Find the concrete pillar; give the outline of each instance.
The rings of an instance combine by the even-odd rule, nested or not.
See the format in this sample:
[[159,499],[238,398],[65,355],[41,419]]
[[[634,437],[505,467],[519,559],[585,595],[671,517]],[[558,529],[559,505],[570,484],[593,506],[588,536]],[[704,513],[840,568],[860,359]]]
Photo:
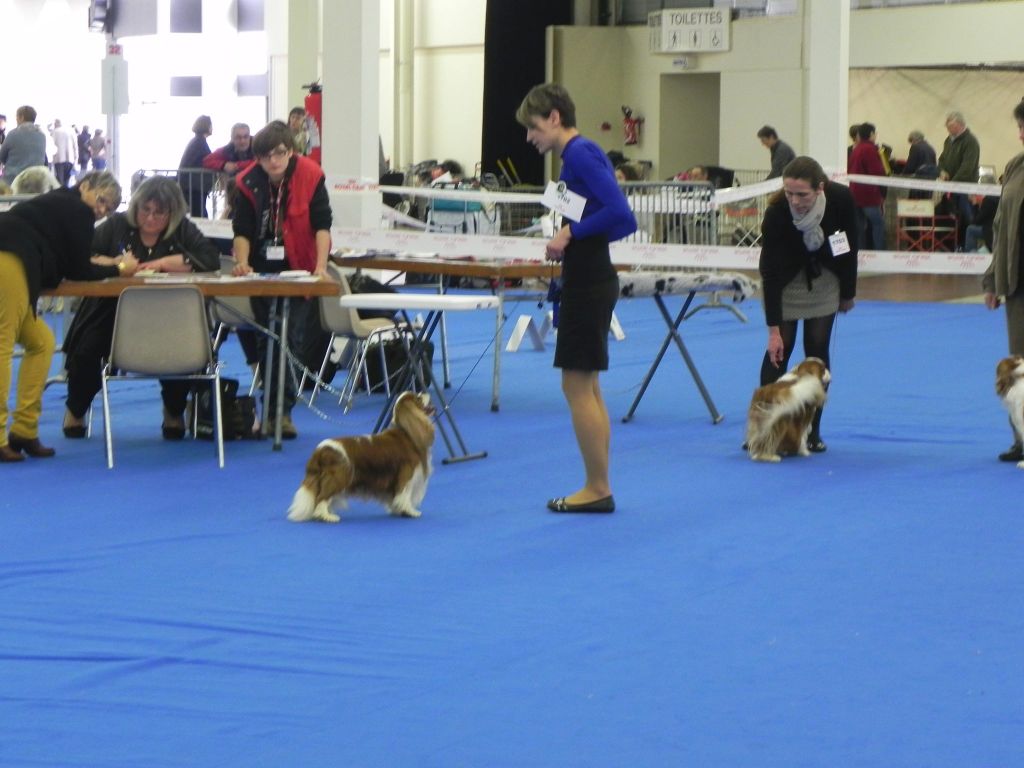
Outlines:
[[[374,182],[378,180],[380,11],[378,0],[331,0],[323,4],[322,25],[323,34],[323,168],[329,178],[357,179]],[[378,227],[380,218],[380,198],[374,195],[360,196],[331,194],[335,224],[345,227]]]
[[845,171],[848,122],[850,0],[803,0],[804,83],[803,132],[808,154],[820,162],[823,167]]
[[413,162],[414,111],[413,106],[415,18],[413,0],[394,0],[394,31],[392,49],[393,83],[393,129],[394,143],[391,159],[391,168],[402,169]]
[[287,41],[288,45],[287,91],[288,103],[272,113],[285,119],[290,109],[295,106],[301,106],[308,90],[301,87],[320,78],[320,65],[319,60],[321,32],[319,0],[289,0],[288,25]]

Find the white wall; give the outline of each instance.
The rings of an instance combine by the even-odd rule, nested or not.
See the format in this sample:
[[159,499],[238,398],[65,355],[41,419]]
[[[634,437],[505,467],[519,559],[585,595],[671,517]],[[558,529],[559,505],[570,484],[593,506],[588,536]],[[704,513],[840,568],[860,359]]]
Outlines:
[[[480,160],[482,149],[481,137],[483,93],[484,47],[486,0],[417,0],[415,4],[413,108],[413,156],[418,161],[431,158],[458,160],[469,174]],[[390,157],[394,143],[393,78],[391,51],[394,33],[393,2],[382,0],[380,102],[381,133],[385,154]]]
[[[1024,62],[1018,34],[999,34],[999,30],[1024,30],[1024,1],[1011,1],[856,11],[851,14],[849,122],[871,121],[878,126],[880,139],[893,146],[897,157],[906,156],[906,134],[913,129],[922,129],[938,151],[945,136],[944,117],[952,108],[963,111],[982,145],[982,163],[1002,168],[1021,148],[1010,112],[1024,93],[1020,71],[967,70],[953,69],[961,64]],[[755,136],[760,125],[771,124],[798,153],[806,148],[801,121],[805,95],[802,18],[798,15],[739,19],[732,23],[732,50],[723,54],[686,54],[687,69],[674,63],[680,56],[650,54],[646,27],[614,27],[600,40],[606,61],[593,78],[584,69],[561,64],[593,56],[593,38],[586,28],[564,27],[555,38],[555,71],[564,71],[568,79],[562,81],[579,102],[594,98],[603,119],[615,119],[615,103],[628,103],[647,118],[641,145],[626,152],[629,157],[655,161],[654,178],[663,178],[681,169],[661,166],[659,154],[663,131],[672,131],[671,110],[662,105],[658,82],[664,74],[721,72],[718,157],[701,160],[735,168],[768,168],[768,155]],[[616,78],[601,77],[611,67],[622,74]],[[947,67],[951,69],[908,69],[917,66]],[[883,65],[892,69],[864,69]]]
[[27,104],[38,111],[37,123],[42,127],[59,117],[65,125],[75,124],[106,128],[100,105],[100,65],[105,53],[104,35],[87,31],[88,0],[0,0],[0,27],[3,31],[3,73],[0,77],[0,112],[8,117],[8,130],[14,127],[16,107]]

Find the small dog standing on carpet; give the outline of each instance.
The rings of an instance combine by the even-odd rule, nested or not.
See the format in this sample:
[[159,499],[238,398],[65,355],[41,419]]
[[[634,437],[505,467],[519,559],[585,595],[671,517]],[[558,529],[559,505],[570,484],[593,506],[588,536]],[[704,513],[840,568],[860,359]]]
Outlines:
[[807,441],[815,411],[825,403],[830,374],[823,361],[815,357],[809,357],[774,382],[755,389],[749,409],[746,436],[746,444],[751,460],[779,463],[782,454],[809,456]]
[[[1015,355],[1003,359],[997,364],[996,375],[996,391],[1009,413],[1010,418],[1017,440],[1024,436],[1024,357]],[[1024,460],[1017,463],[1018,468],[1024,469]]]
[[349,497],[361,497],[381,501],[394,516],[420,517],[419,505],[425,494],[428,480],[432,472],[431,451],[435,436],[435,429],[432,418],[435,412],[428,395],[403,392],[395,403],[391,425],[379,434],[329,439],[320,442],[307,463],[305,477],[295,495],[288,512],[288,519],[297,522],[314,520],[335,523],[341,518],[330,509],[335,505],[344,508]]

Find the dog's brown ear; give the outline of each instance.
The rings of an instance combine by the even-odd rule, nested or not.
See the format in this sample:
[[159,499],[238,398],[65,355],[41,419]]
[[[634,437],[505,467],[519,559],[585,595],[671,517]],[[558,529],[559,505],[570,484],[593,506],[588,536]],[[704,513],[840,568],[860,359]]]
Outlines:
[[394,423],[407,434],[421,453],[427,452],[433,443],[434,437],[434,427],[433,422],[414,395],[406,392],[395,405]]

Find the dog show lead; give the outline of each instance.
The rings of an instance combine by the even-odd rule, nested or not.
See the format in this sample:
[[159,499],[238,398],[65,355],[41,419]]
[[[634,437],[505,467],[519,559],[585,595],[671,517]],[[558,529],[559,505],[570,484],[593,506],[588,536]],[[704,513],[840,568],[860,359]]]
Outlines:
[[614,512],[615,506],[609,479],[610,422],[599,384],[599,372],[608,369],[608,336],[612,314],[619,292],[618,276],[610,258],[609,243],[635,232],[637,222],[617,182],[610,163],[600,146],[579,134],[576,124],[575,106],[567,91],[557,84],[541,84],[531,89],[516,112],[516,120],[527,129],[526,139],[542,155],[555,150],[563,161],[559,180],[564,183],[563,193],[578,210],[582,202],[582,215],[561,227],[546,245],[547,259],[562,262],[562,289],[554,366],[561,369],[562,389],[570,410],[572,423],[586,473],[585,485],[574,493],[549,500],[546,507],[554,512]]

